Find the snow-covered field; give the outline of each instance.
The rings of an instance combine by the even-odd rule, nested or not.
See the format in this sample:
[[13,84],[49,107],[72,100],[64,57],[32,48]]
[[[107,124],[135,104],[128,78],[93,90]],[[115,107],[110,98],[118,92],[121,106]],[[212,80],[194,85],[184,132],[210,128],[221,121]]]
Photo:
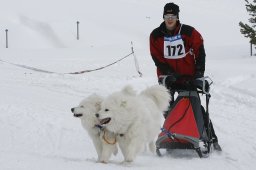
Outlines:
[[[131,84],[138,91],[157,83],[155,68],[149,52],[148,40],[150,32],[162,22],[163,5],[170,1],[158,0],[113,0],[103,1],[75,0],[71,1],[65,0],[11,0],[5,1],[1,0],[0,11],[0,107],[0,170],[46,170],[118,169],[218,169],[222,170],[231,169],[242,169],[246,170],[255,168],[256,152],[255,122],[256,118],[256,58],[249,56],[249,42],[239,33],[238,21],[246,22],[248,17],[243,1],[237,0],[181,0],[176,2],[181,8],[180,18],[182,23],[191,25],[201,32],[205,40],[205,46],[207,54],[206,73],[213,79],[214,83],[211,91],[212,97],[210,103],[210,115],[215,127],[223,153],[212,152],[209,158],[200,159],[194,151],[176,151],[171,155],[160,158],[148,152],[142,153],[137,157],[136,161],[129,165],[120,164],[123,158],[120,152],[116,157],[112,157],[109,164],[96,163],[96,154],[91,141],[81,125],[79,120],[73,117],[70,108],[77,105],[83,98],[95,92],[105,96],[121,88],[127,84]],[[140,78],[135,68],[133,55],[107,68],[93,72],[78,75],[60,74],[98,68],[111,63],[131,53],[131,40],[143,75]],[[7,62],[18,64],[58,73],[52,74],[31,70],[6,63]],[[76,21],[80,21],[80,39],[76,40]],[[8,29],[9,43],[9,48],[5,49],[5,29]]]

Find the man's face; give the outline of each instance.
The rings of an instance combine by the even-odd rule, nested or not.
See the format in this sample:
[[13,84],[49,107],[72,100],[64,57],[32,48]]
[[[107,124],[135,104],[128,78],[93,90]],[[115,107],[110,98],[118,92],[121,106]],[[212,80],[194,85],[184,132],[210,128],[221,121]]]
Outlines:
[[164,14],[164,19],[166,26],[168,30],[172,30],[175,29],[178,18],[176,15],[170,14],[166,14],[165,16]]

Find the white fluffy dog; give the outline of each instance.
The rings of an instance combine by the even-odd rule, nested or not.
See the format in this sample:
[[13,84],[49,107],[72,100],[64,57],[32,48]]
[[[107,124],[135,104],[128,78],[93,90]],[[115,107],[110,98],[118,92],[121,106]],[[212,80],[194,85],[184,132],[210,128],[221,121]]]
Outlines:
[[117,134],[117,140],[124,157],[124,162],[132,162],[135,158],[139,151],[141,151],[148,142],[151,152],[155,152],[155,140],[159,132],[161,125],[161,118],[163,113],[167,108],[169,104],[170,99],[170,95],[167,89],[163,86],[159,85],[154,86],[150,87],[143,91],[137,96],[136,93],[130,86],[126,86],[122,91],[116,92],[107,97],[102,103],[100,112],[99,113],[99,119],[101,120],[101,124],[107,128],[108,130]]
[[93,94],[88,97],[80,102],[79,106],[72,108],[71,110],[74,114],[75,117],[77,117],[81,118],[81,123],[84,128],[88,133],[92,140],[98,155],[98,162],[107,163],[107,162],[112,154],[113,152],[116,156],[117,152],[116,137],[113,133],[101,128],[99,120],[97,117],[97,114],[101,107],[101,103],[104,99],[102,97],[95,94]]

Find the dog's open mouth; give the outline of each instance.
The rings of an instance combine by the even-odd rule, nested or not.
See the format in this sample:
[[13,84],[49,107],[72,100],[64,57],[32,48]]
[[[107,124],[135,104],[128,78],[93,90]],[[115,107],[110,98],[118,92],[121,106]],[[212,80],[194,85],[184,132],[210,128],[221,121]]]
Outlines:
[[108,117],[108,118],[101,119],[100,121],[100,125],[107,124],[111,121],[111,118]]
[[74,112],[74,117],[82,117],[84,115],[82,114],[75,114]]

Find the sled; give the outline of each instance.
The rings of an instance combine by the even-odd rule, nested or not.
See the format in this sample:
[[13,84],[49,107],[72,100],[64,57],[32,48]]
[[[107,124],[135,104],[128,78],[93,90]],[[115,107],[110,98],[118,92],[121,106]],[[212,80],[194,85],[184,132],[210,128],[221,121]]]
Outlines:
[[[193,88],[186,90],[176,90],[178,94],[177,98],[171,103],[170,108],[167,115],[160,133],[156,142],[156,152],[158,156],[162,156],[161,149],[165,149],[168,151],[175,149],[194,149],[197,153],[200,158],[208,156],[212,143],[212,126],[211,121],[209,117],[209,107],[208,109],[209,101],[211,96],[209,92],[210,90],[210,85],[214,82],[208,77],[204,77],[193,81]],[[206,99],[206,105],[205,110],[201,103],[199,94],[205,95]],[[174,98],[174,94],[172,97]]]

